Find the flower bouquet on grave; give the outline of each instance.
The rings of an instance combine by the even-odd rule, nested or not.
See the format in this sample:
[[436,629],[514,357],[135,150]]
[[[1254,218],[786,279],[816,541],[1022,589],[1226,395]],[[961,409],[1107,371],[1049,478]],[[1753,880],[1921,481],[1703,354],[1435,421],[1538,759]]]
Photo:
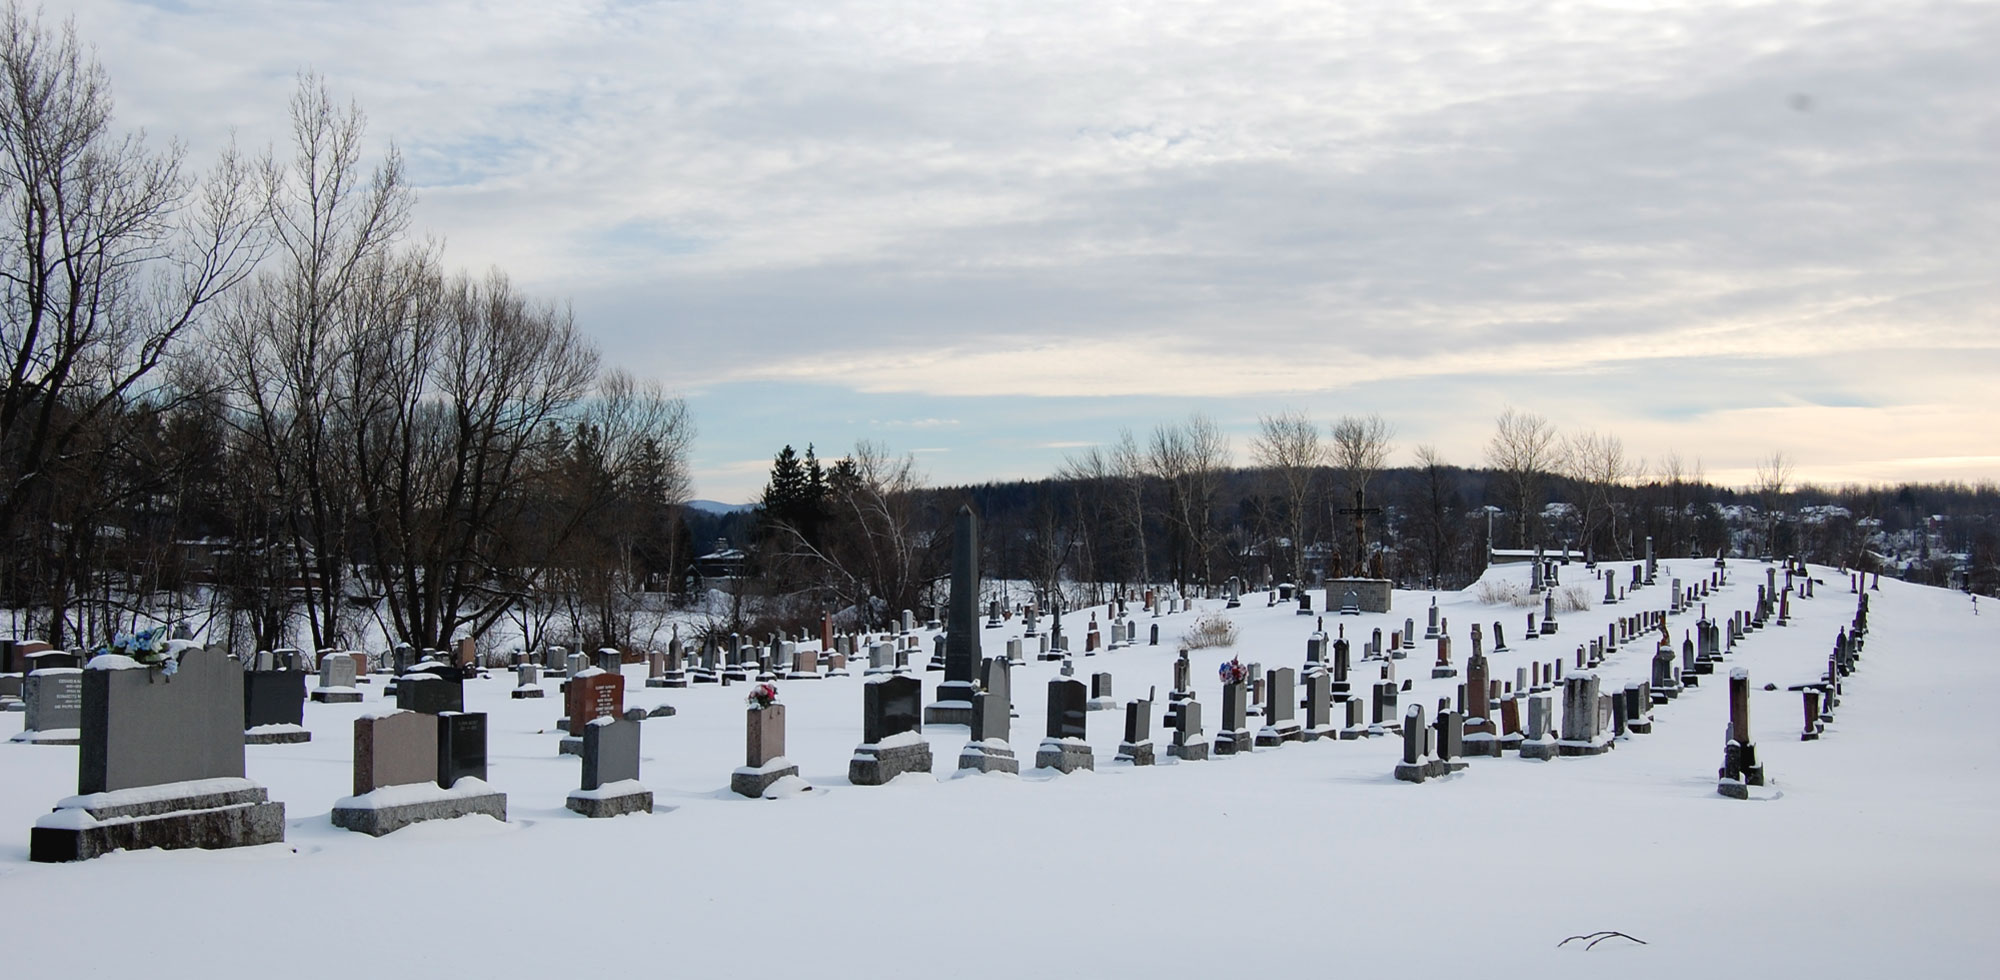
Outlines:
[[761,710],[777,703],[778,695],[774,684],[766,682],[757,684],[750,691],[745,702],[752,708]]
[[178,669],[178,658],[169,654],[165,626],[159,626],[133,634],[116,633],[109,644],[101,645],[92,651],[92,657],[107,654],[125,656],[149,668],[161,671],[164,676],[171,677]]
[[1248,677],[1247,670],[1237,657],[1220,664],[1218,672],[1221,683],[1241,683],[1246,681]]

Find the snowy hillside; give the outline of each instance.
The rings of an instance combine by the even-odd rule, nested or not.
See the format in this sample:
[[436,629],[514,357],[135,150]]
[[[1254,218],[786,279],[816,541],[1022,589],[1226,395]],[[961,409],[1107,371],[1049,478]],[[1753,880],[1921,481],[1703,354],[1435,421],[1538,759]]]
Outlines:
[[[815,791],[781,800],[745,800],[726,789],[744,751],[744,686],[646,689],[644,666],[628,666],[626,705],[674,704],[678,714],[643,722],[643,782],[656,793],[656,812],[591,822],[563,809],[580,764],[557,753],[559,698],[511,700],[512,674],[466,683],[467,709],[490,713],[490,782],[509,797],[507,823],[481,817],[415,826],[378,839],[332,828],[328,808],[349,791],[352,720],[381,707],[379,679],[361,704],[307,704],[308,744],[250,746],[247,773],[287,806],[287,843],[230,851],[128,852],[69,866],[27,863],[28,826],[77,786],[76,748],[0,744],[0,906],[7,976],[451,974],[543,978],[576,973],[794,977],[1759,976],[1782,977],[1991,976],[1999,949],[2000,859],[1990,841],[2000,810],[2000,778],[1983,754],[1996,743],[1982,697],[2000,683],[2000,607],[1977,615],[1964,595],[1885,580],[1873,596],[1867,649],[1824,738],[1802,743],[1800,696],[1785,687],[1815,679],[1856,604],[1841,573],[1816,567],[1817,598],[1792,600],[1793,623],[1752,633],[1711,680],[1654,710],[1655,728],[1596,758],[1473,759],[1465,772],[1413,786],[1391,778],[1401,742],[1393,737],[1287,745],[1240,756],[1137,768],[1114,763],[1122,712],[1088,716],[1098,771],[1059,776],[1031,769],[1055,662],[1015,668],[1013,740],[1023,775],[953,776],[966,728],[927,727],[938,771],[871,788],[846,783],[847,762],[861,737],[862,676],[778,683],[789,717],[789,756]],[[1564,614],[1556,636],[1522,639],[1523,610],[1479,602],[1476,590],[1436,596],[1462,667],[1472,622],[1505,624],[1511,651],[1492,655],[1494,677],[1511,681],[1518,666],[1567,658],[1617,616],[1666,607],[1669,577],[1707,576],[1707,562],[1668,562],[1655,585],[1621,604]],[[1196,651],[1192,670],[1211,738],[1220,724],[1217,664],[1228,658],[1299,668],[1316,619],[1253,593],[1230,615],[1241,631],[1234,649]],[[1138,612],[1140,646],[1074,659],[1078,677],[1109,670],[1120,701],[1171,688],[1175,638],[1218,601],[1157,620]],[[1716,795],[1730,667],[1753,680],[1752,728],[1771,784],[1749,802]],[[1324,618],[1355,641],[1354,678],[1362,692],[1379,667],[1360,658],[1360,640],[1424,621],[1431,594],[1396,591],[1392,614]],[[1431,680],[1432,645],[1422,642],[1396,672],[1415,681],[1401,702],[1435,708],[1459,680]],[[1741,562],[1708,607],[1717,618],[1751,606],[1765,566]],[[1647,677],[1652,644],[1629,643],[1597,670],[1609,687]],[[980,638],[988,656],[1022,630],[1019,617]],[[1563,938],[1603,930],[1629,934],[1585,950]],[[1079,649],[1088,610],[1064,616]],[[1699,611],[1672,619],[1676,643]],[[941,674],[922,674],[927,703]]]

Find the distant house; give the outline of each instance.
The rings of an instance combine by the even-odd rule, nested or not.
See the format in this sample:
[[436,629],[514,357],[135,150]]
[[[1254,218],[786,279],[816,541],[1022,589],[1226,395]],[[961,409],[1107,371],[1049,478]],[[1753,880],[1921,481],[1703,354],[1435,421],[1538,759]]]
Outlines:
[[697,557],[694,562],[696,572],[704,581],[741,577],[744,573],[748,558],[743,550],[730,546],[725,539],[717,539],[712,551]]

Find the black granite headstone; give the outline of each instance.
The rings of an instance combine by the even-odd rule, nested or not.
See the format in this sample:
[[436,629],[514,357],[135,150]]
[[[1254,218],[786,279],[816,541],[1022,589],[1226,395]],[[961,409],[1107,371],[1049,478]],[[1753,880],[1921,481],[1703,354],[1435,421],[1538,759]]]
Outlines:
[[1086,738],[1087,688],[1080,680],[1059,677],[1049,682],[1048,689],[1046,733],[1048,738]]
[[[640,766],[641,723],[622,719],[601,719],[586,726],[583,737],[582,772],[582,789],[587,791],[600,789],[604,784],[638,779]],[[483,726],[484,715],[456,717],[480,717]]]
[[864,744],[876,744],[888,737],[906,732],[921,731],[921,682],[909,675],[883,675],[864,685]]
[[464,708],[463,679],[451,671],[413,671],[398,678],[396,696],[397,708],[432,714],[448,712],[462,712]]
[[485,713],[466,713],[458,711],[438,712],[438,786],[449,789],[461,778],[470,777],[485,780],[487,773],[487,717]]
[[306,689],[304,672],[291,670],[245,671],[243,679],[243,726],[246,730],[268,725],[302,726]]

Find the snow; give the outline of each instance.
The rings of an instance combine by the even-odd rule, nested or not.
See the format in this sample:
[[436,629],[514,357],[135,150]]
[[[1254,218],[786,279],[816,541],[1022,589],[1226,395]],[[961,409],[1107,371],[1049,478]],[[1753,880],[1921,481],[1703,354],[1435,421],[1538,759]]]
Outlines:
[[66,797],[54,804],[58,809],[122,807],[197,796],[217,795],[258,788],[259,784],[247,778],[221,777],[208,779],[184,781]]
[[80,738],[80,729],[74,728],[59,728],[40,730],[25,730],[12,736],[9,740],[18,743],[27,743],[76,740]]
[[646,787],[637,780],[623,780],[604,784],[595,790],[571,790],[569,797],[579,799],[604,800],[616,798],[648,791]]
[[86,665],[88,669],[97,670],[115,670],[148,669],[146,665],[128,656],[119,654],[105,653],[91,658]]
[[[1337,972],[1404,976],[1473,968],[1487,977],[1696,977],[1713,973],[1820,978],[1987,975],[2000,947],[1990,921],[2000,901],[2000,854],[1989,843],[2000,794],[1986,712],[1962,710],[1961,693],[2000,686],[2000,616],[1974,617],[1965,596],[1885,579],[1871,599],[1869,643],[1822,740],[1800,742],[1801,698],[1784,687],[1816,680],[1855,600],[1843,588],[1792,601],[1795,625],[1751,633],[1724,666],[1750,672],[1753,735],[1770,783],[1739,802],[1716,795],[1729,686],[1714,679],[1653,710],[1655,733],[1624,739],[1604,755],[1546,761],[1476,758],[1456,777],[1412,786],[1392,779],[1401,739],[1327,740],[1157,767],[1110,766],[1123,724],[1092,714],[1087,738],[1102,766],[1095,779],[955,778],[965,727],[926,725],[937,771],[898,778],[895,791],[846,783],[847,762],[861,735],[861,677],[788,686],[787,761],[801,772],[754,806],[725,789],[745,750],[742,687],[707,685],[661,693],[680,713],[646,722],[642,781],[670,811],[639,821],[576,819],[562,804],[579,783],[576,759],[557,755],[546,702],[512,700],[512,675],[464,682],[468,710],[489,713],[489,783],[509,796],[509,822],[481,818],[417,825],[380,840],[332,828],[327,811],[351,790],[352,720],[388,707],[375,689],[359,704],[306,704],[310,743],[248,746],[247,775],[287,806],[287,843],[239,851],[126,852],[70,867],[27,863],[28,828],[76,786],[76,748],[0,744],[0,909],[10,927],[7,976],[75,977],[82,949],[94,974],[209,975],[225,936],[233,964],[282,963],[298,978],[352,980],[352,959],[297,956],[324,941],[313,916],[264,916],[252,930],[212,917],[126,915],[112,944],[82,907],[237,909],[248,896],[309,896],[315,908],[376,909],[387,895],[435,894],[440,883],[498,909],[579,892],[592,896],[593,970],[760,976],[1019,977],[1061,969],[1077,976],[1227,976],[1244,972],[1246,937],[1274,936]],[[549,976],[575,972],[573,932],[493,929],[476,919],[442,951],[434,930],[371,930],[372,962],[438,963],[478,975]],[[1315,620],[1254,597],[1229,614],[1242,632],[1234,648],[1194,652],[1193,679],[1209,726],[1221,717],[1215,665],[1231,657],[1297,667]],[[1618,615],[1667,607],[1662,584],[1615,606],[1565,614],[1561,636],[1518,640],[1508,611],[1510,653],[1489,653],[1496,678],[1562,656]],[[1030,775],[1055,661],[1014,667],[1013,749]],[[1171,686],[1174,649],[1139,645],[1090,659],[1125,691]],[[866,917],[791,915],[776,943],[766,916],[774,895],[788,908],[901,908],[891,946]],[[1423,619],[1431,594],[1397,590],[1392,613],[1348,618],[1349,638]],[[1595,671],[1609,687],[1650,678],[1651,643],[1624,645]],[[1750,607],[1764,566],[1737,559],[1733,584],[1706,601],[1715,616]],[[1497,618],[1471,591],[1437,596],[1460,645],[1471,622]],[[1408,702],[1433,706],[1457,687],[1407,663]],[[1050,878],[1066,881],[1065,909],[1083,928],[1045,930]],[[1613,928],[1647,941],[1583,951],[1563,938]],[[1165,635],[1222,606],[1218,599],[1166,617]],[[1215,910],[1188,928],[1179,913],[1190,897]],[[961,861],[944,888],[935,870],[942,859]],[[981,643],[1019,636],[1019,618]],[[1525,565],[1490,572],[1526,580]],[[1676,637],[1699,614],[1673,617]]]
[[253,727],[245,730],[246,735],[290,734],[310,730],[302,726],[286,723],[274,723]]
[[460,778],[450,789],[439,787],[433,783],[415,783],[380,787],[366,794],[342,797],[333,803],[332,809],[372,810],[400,806],[487,795],[495,792],[495,788],[486,782],[473,777]]

